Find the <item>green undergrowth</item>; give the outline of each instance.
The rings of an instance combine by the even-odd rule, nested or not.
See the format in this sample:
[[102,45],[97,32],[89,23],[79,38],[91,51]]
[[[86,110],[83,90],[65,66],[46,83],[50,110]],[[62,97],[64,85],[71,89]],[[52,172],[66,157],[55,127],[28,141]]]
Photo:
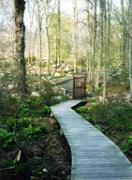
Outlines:
[[128,156],[131,161],[132,159],[132,112],[132,104],[131,104],[119,99],[117,100],[111,101],[113,100],[109,100],[104,104],[100,103],[95,99],[91,99],[83,106],[78,107],[76,110],[79,113],[87,120],[95,126],[96,128],[104,133],[114,141],[123,151]]
[[16,98],[6,95],[2,95],[0,98],[0,179],[5,180],[38,180],[42,179],[49,180],[56,179],[58,180],[62,178],[65,179],[70,169],[69,160],[65,159],[64,147],[68,151],[64,140],[60,137],[59,132],[58,126],[55,120],[50,117],[51,112],[50,103],[46,103],[44,96],[36,97],[28,97],[24,99]]

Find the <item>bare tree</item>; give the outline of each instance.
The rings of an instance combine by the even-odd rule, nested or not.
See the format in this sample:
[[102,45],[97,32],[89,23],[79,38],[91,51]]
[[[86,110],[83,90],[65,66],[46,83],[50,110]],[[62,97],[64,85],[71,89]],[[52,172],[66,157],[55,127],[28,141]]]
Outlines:
[[126,27],[125,23],[126,25],[125,20],[126,22],[125,17],[125,13],[124,0],[121,0],[121,6],[122,18],[121,22],[122,20],[121,25],[122,23],[122,35],[121,50],[121,58],[124,70],[126,67],[126,29],[125,25]]
[[78,72],[77,71],[77,67],[78,53],[78,19],[77,4],[77,0],[73,0],[73,4],[74,14],[74,43],[73,47],[74,51],[73,49],[74,53],[73,52],[74,56],[74,62],[72,63],[74,63],[73,67],[74,69],[74,73]]
[[90,17],[90,4],[89,0],[86,0],[86,6],[87,20],[87,55],[86,70],[87,74],[88,72],[89,81],[91,80],[91,76],[92,66],[91,68],[92,64],[91,66],[90,50],[91,46],[90,48],[91,44],[90,46],[91,36],[91,25],[90,20],[91,22]]
[[36,6],[36,2],[33,2],[33,7],[32,7],[30,2],[32,1],[28,0],[27,2],[28,8],[28,12],[30,17],[30,21],[29,26],[30,24],[29,29],[28,44],[28,63],[31,63],[32,61],[32,57],[30,56],[33,56],[32,52],[33,46],[32,48],[33,44],[32,40],[33,36],[32,30],[34,19],[35,10]]
[[128,54],[129,52],[128,57],[128,61],[129,71],[129,75],[130,89],[130,94],[132,99],[132,0],[129,0],[129,16],[128,20],[129,24],[128,30],[129,34],[129,49]]
[[25,95],[26,91],[26,65],[24,56],[25,50],[25,26],[23,20],[25,8],[25,1],[23,0],[14,0],[15,18],[16,35],[16,58],[18,66],[18,88],[19,92],[22,97]]
[[60,50],[61,46],[60,48],[61,33],[61,15],[60,4],[60,0],[57,0],[57,20],[56,35],[56,71],[59,66],[60,68]]
[[42,57],[43,59],[42,54],[42,20],[41,13],[40,0],[35,1],[37,2],[37,16],[38,26],[39,40],[39,73],[41,79],[41,69]]
[[45,6],[44,4],[45,8],[44,6],[45,20],[45,26],[46,34],[47,48],[47,73],[50,74],[51,72],[50,73],[51,59],[51,52],[50,43],[49,28],[49,5],[50,1],[49,0],[45,0]]

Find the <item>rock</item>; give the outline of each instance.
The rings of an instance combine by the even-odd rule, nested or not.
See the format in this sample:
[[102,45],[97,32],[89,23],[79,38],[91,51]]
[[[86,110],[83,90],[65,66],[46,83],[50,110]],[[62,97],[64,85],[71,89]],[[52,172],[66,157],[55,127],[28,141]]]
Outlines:
[[58,92],[59,90],[59,89],[56,85],[53,89],[54,92]]
[[55,100],[59,101],[63,98],[61,96],[57,96],[56,95]]
[[99,102],[103,102],[103,96],[98,96]]
[[3,77],[4,75],[4,73],[0,73],[0,76]]
[[60,75],[60,73],[56,72],[54,75],[54,77],[59,77]]
[[15,87],[15,85],[11,84],[8,85],[8,90],[13,90]]
[[60,89],[61,93],[63,93],[65,96],[67,94],[67,90],[63,88]]
[[50,117],[53,118],[54,116],[53,112],[52,114],[51,112]]
[[63,176],[65,173],[65,171],[62,171]]
[[131,94],[129,93],[125,93],[124,96],[125,101],[128,102],[131,100]]
[[31,96],[34,97],[40,97],[40,96],[39,92],[32,92]]
[[17,98],[18,98],[19,100],[20,96],[18,93],[14,93],[10,95],[12,96],[10,97]]
[[45,173],[47,173],[49,171],[45,168],[44,167],[42,171]]
[[42,88],[40,92],[43,93],[47,90],[44,88],[43,89]]

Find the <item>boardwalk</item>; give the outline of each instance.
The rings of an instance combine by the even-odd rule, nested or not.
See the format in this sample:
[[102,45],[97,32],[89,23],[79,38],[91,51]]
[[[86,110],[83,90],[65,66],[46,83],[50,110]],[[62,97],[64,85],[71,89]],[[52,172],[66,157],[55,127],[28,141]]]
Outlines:
[[115,144],[104,135],[95,128],[89,123],[86,121],[79,115],[70,108],[72,107],[79,103],[81,101],[76,100],[72,100],[57,105],[52,107],[52,110],[62,129],[67,139],[71,149],[72,157],[72,159],[71,180],[132,180],[132,166],[131,164],[125,156]]

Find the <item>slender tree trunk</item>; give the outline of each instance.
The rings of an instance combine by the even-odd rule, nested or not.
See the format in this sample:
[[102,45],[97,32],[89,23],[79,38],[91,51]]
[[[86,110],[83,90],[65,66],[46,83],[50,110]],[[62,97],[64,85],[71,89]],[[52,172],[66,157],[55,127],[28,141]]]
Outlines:
[[91,65],[90,50],[90,27],[91,29],[90,24],[90,9],[89,0],[86,0],[86,6],[87,20],[87,56],[86,67],[86,71],[88,74],[89,81],[91,81],[91,70],[92,72],[91,67],[92,69]]
[[132,0],[129,0],[129,31],[128,29],[129,35],[129,49],[128,53],[129,51],[128,56],[128,61],[129,72],[129,76],[130,90],[130,94],[132,99]]
[[29,33],[28,44],[28,63],[31,64],[32,62],[32,58],[30,57],[34,55],[31,53],[32,47],[32,43],[33,39],[32,34],[32,29],[34,18],[33,20],[34,16],[34,15],[36,3],[34,3],[32,11],[32,14],[30,11],[30,2],[28,1],[27,0],[28,4],[28,11],[31,18],[30,21]]
[[16,40],[15,38],[16,46],[16,58],[18,66],[18,75],[17,73],[18,79],[18,89],[21,96],[22,98],[25,95],[26,91],[26,64],[24,56],[25,50],[25,26],[23,21],[24,15],[25,5],[25,1],[23,0],[14,0],[15,15],[15,19],[16,35]]
[[125,27],[126,29],[125,24],[125,11],[124,4],[124,0],[121,0],[121,4],[122,18],[122,36],[121,51],[121,58],[124,70],[126,69],[126,39],[127,41],[126,36],[126,32]]
[[39,0],[35,1],[37,2],[37,14],[38,26],[39,40],[39,60],[38,67],[39,65],[39,70],[40,80],[41,78],[41,70],[42,56],[42,21],[40,13],[40,4]]
[[100,27],[101,33],[101,55],[100,53],[101,60],[103,67],[102,66],[103,74],[103,103],[105,102],[106,94],[106,50],[107,52],[106,47],[107,49],[106,44],[106,29],[107,25],[106,27],[107,22],[106,19],[107,21],[106,6],[106,0],[100,0],[100,5],[101,21],[101,29]]
[[57,22],[56,35],[56,71],[59,66],[60,68],[60,46],[61,32],[61,17],[60,4],[60,0],[57,0],[57,17],[58,15],[57,19],[58,23]]
[[45,26],[46,34],[47,48],[47,72],[49,76],[51,72],[50,73],[51,59],[51,54],[50,56],[51,52],[50,47],[50,43],[49,28],[49,24],[48,20],[49,12],[49,0],[46,0],[44,11],[45,11]]
[[104,51],[103,66],[103,104],[105,102],[106,96],[106,69],[107,65],[106,67],[107,63],[107,47],[108,49],[107,44],[107,19],[106,4],[106,0],[104,0],[104,5],[103,3],[104,9],[104,50],[102,51]]
[[103,6],[102,2],[103,4],[102,0],[100,0],[100,34],[101,40],[100,44],[101,42],[100,56],[100,64],[98,65],[102,64],[104,57],[104,13]]
[[97,39],[96,41],[97,37],[97,4],[98,6],[97,0],[94,0],[94,33],[93,48],[93,53],[94,67],[95,65],[95,61],[96,63],[97,68],[95,67],[93,68],[96,68],[96,77],[94,74],[94,80],[95,84],[94,82],[95,89],[98,88],[99,80],[99,75],[100,67],[99,58],[97,61],[96,54],[96,49],[97,51],[96,45],[97,47],[96,43]]
[[74,73],[78,72],[77,71],[77,67],[78,53],[78,19],[77,4],[77,0],[74,0],[73,4],[74,2]]
[[107,43],[107,51],[108,63],[110,60],[110,55],[111,43],[110,38],[111,40],[111,20],[112,6],[112,1],[114,0],[108,0],[108,30]]

